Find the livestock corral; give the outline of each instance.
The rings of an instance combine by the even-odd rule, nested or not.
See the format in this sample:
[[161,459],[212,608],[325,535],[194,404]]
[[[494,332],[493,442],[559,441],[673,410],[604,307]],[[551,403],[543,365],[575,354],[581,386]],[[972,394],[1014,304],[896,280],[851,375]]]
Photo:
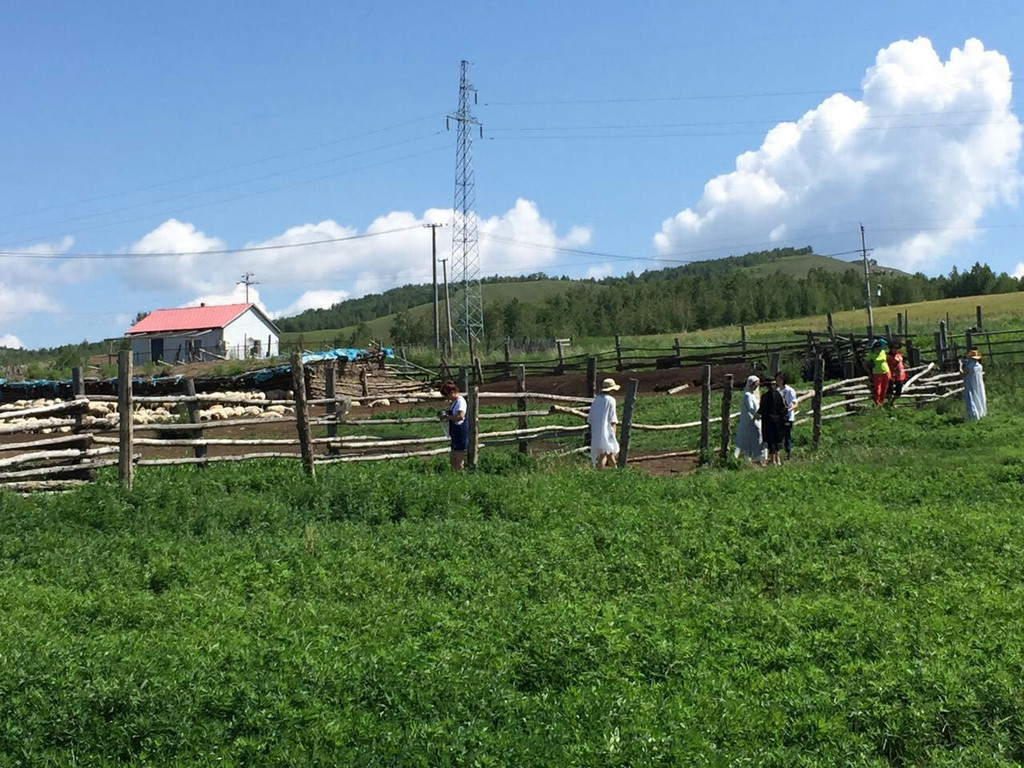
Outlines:
[[[382,364],[340,365],[330,361],[306,365],[296,352],[287,371],[292,387],[282,390],[281,367],[265,380],[279,387],[198,392],[198,382],[188,377],[177,383],[177,393],[141,395],[127,355],[122,355],[116,395],[89,394],[79,378],[73,397],[24,399],[0,406],[0,484],[14,491],[57,490],[93,480],[98,470],[116,464],[121,481],[131,486],[137,466],[196,465],[261,458],[301,460],[310,475],[318,464],[432,457],[449,452],[449,441],[438,420],[439,399],[435,381],[413,381]],[[739,414],[732,408],[733,381],[742,382],[749,364],[616,373],[624,388],[619,466],[638,465],[658,474],[683,473],[702,460],[729,456],[732,428]],[[466,385],[470,426],[469,465],[474,467],[482,450],[503,449],[568,456],[587,452],[586,414],[596,388],[598,369],[592,365],[589,375],[527,381],[522,367],[515,382],[499,382],[483,387]],[[822,421],[856,413],[869,399],[864,376],[826,384],[819,368],[814,386],[798,393],[805,404],[801,420],[813,423],[813,441],[817,443]],[[913,369],[901,405],[927,402],[959,392],[959,376],[929,364]]]

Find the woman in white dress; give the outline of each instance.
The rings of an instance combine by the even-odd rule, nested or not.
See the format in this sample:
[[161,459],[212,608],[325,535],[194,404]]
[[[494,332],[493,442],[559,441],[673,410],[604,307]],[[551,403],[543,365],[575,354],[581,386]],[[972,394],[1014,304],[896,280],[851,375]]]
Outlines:
[[736,434],[736,442],[734,454],[737,458],[742,455],[756,462],[761,462],[764,457],[764,452],[758,413],[760,401],[759,390],[760,379],[754,375],[750,375],[747,380],[744,388]]
[[602,384],[601,394],[597,396],[592,404],[586,419],[591,431],[591,443],[590,448],[592,463],[594,467],[615,466],[620,448],[614,429],[618,423],[616,412],[616,402],[610,393],[621,389],[612,378],[605,378]]
[[982,356],[978,349],[972,347],[961,362],[959,371],[964,378],[964,398],[966,409],[966,419],[969,421],[981,419],[987,415],[987,401],[983,377]]

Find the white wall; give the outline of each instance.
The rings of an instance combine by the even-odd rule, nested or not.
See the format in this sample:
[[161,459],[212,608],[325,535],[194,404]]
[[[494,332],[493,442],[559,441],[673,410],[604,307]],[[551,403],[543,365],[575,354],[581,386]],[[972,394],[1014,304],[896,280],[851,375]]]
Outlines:
[[[277,332],[251,307],[224,328],[224,338],[228,348],[229,357],[246,357],[254,339],[260,341],[260,357],[271,357],[279,355],[279,341]],[[268,338],[270,343],[268,349]]]

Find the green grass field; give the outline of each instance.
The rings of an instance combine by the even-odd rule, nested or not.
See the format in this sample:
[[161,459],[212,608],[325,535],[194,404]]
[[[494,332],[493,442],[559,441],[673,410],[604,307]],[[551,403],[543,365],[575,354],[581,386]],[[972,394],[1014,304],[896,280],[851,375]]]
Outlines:
[[1024,467],[1024,393],[1010,377],[990,380],[990,418],[963,424],[958,402],[829,422],[817,454],[800,444],[794,461],[781,469],[711,468],[683,478],[653,478],[637,471],[596,473],[575,460],[540,462],[502,451],[485,452],[480,471],[453,477],[442,458],[369,467],[322,467],[312,482],[292,462],[139,471],[134,493],[107,481],[60,496],[0,497],[0,765],[227,765],[1012,766],[1024,761],[1024,529],[1019,524]]

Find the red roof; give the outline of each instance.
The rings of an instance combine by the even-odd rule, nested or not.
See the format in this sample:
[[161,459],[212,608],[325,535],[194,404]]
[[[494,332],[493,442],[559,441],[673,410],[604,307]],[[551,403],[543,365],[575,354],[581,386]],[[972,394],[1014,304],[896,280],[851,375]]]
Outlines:
[[126,331],[125,335],[179,331],[190,331],[217,328],[223,328],[246,311],[253,304],[236,304],[165,309],[158,309],[153,311]]

